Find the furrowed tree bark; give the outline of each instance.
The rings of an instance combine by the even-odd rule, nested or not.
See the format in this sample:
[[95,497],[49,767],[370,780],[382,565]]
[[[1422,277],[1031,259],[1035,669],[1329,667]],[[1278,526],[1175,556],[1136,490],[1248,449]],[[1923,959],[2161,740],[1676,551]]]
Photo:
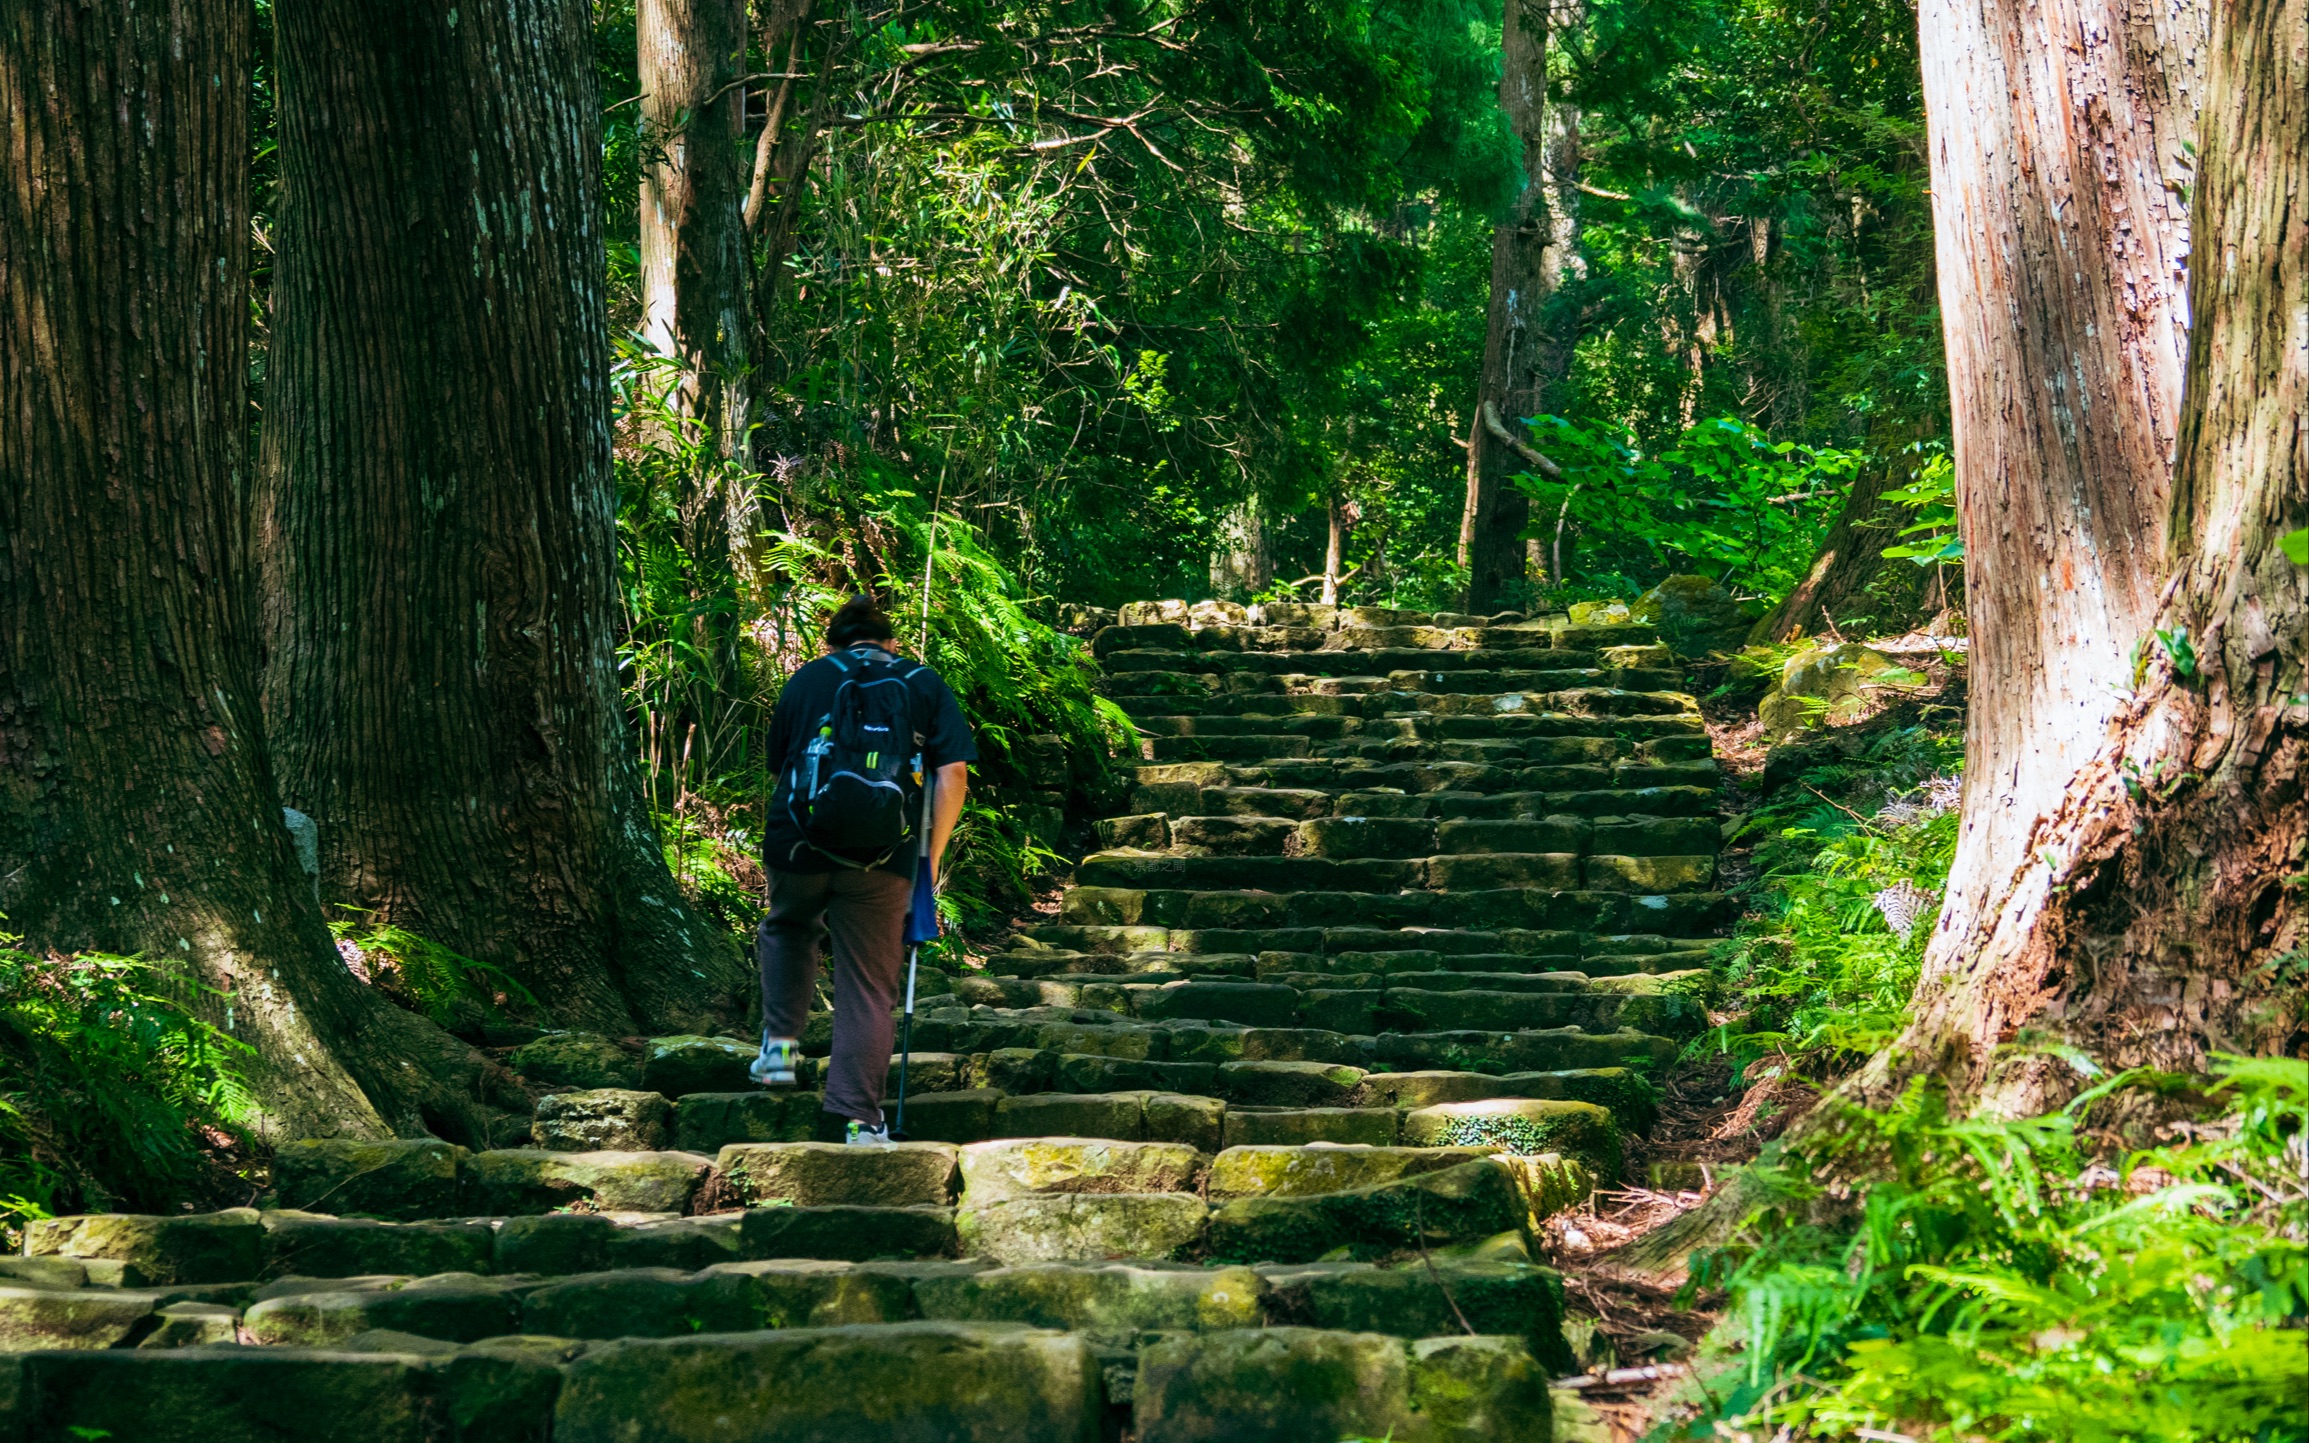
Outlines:
[[[2157,596],[2139,632],[2147,647],[2119,678],[2123,695],[2054,803],[2035,817],[2012,817],[1998,907],[1984,911],[1977,873],[1971,913],[1942,924],[1907,1046],[1945,1061],[1995,1111],[2035,1110],[2077,1085],[2066,1064],[2027,1050],[1999,1057],[1993,1046],[2034,1033],[2085,1049],[2109,1065],[2202,1071],[2209,1051],[2303,1054],[2309,1047],[2299,955],[2305,932],[2299,878],[2309,860],[2309,676],[2309,571],[2284,556],[2278,540],[2309,521],[2309,0],[2241,0],[2210,7],[2188,296],[2194,325],[2178,432],[2179,468],[2157,562]],[[2120,501],[2098,486],[2077,499],[2094,508]],[[1975,708],[1991,688],[1975,683]]]
[[1467,447],[1467,486],[1458,551],[1459,563],[1468,569],[1467,610],[1481,614],[1522,602],[1529,572],[1524,531],[1530,520],[1530,500],[1508,479],[1526,468],[1516,450],[1487,425],[1486,407],[1519,436],[1524,419],[1545,411],[1549,387],[1567,371],[1573,340],[1567,317],[1549,314],[1549,303],[1577,261],[1577,114],[1546,100],[1549,8],[1544,0],[1506,0],[1499,99],[1522,149],[1525,182],[1508,215],[1495,229],[1485,349]]
[[2040,824],[2057,814],[2132,682],[2129,655],[2155,618],[2162,584],[2187,327],[2183,277],[2189,225],[2182,206],[2199,97],[2191,88],[2206,15],[2201,0],[2137,10],[2106,0],[1925,0],[1920,33],[1960,516],[1966,551],[1971,648],[1962,829],[1941,918],[1929,948],[1911,1045],[1971,1076],[2045,1003],[2010,967],[2012,946],[2034,926]]
[[574,0],[484,0],[376,6],[357,0],[284,0],[277,11],[283,177],[262,516],[269,645],[264,697],[286,797],[320,824],[323,892],[511,973],[559,1020],[612,1033],[726,1026],[742,1015],[747,976],[733,949],[683,902],[643,804],[619,693],[614,648],[614,528],[597,116],[585,7]]
[[359,984],[338,957],[284,826],[259,708],[257,615],[249,571],[246,396],[250,13],[246,6],[127,1],[43,3],[13,6],[0,21],[0,916],[36,950],[136,954],[180,965],[216,994],[198,1001],[213,1021],[246,1044],[260,1132],[376,1135],[434,1128],[477,1143],[486,1137],[488,1068],[480,1056]]

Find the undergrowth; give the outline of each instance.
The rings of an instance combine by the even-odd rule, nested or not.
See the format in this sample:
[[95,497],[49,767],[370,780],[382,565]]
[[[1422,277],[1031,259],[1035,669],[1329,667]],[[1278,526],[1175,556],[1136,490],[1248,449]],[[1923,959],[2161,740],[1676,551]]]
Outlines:
[[[1808,1171],[1869,1179],[1832,1197],[1786,1166],[1765,1174],[1784,1194],[1737,1244],[1700,1261],[1694,1282],[1727,1287],[1749,1366],[1726,1410],[1763,1436],[1779,1425],[1802,1437],[1901,1436],[1927,1443],[1980,1439],[2273,1443],[2309,1434],[2309,1062],[2220,1057],[2214,1081],[2135,1072],[2111,1078],[2052,1115],[2017,1119],[1953,1118],[1937,1088],[1921,1080],[1888,1112],[1851,1108],[1807,1150]],[[2202,1087],[2200,1122],[2169,1125],[2164,1146],[2114,1152],[2085,1126],[2095,1104],[2124,1092],[2183,1093]]]
[[[1663,1425],[1654,1438],[1862,1438],[1928,1443],[2021,1439],[2084,1443],[2275,1443],[2309,1437],[2309,1063],[2223,1057],[2210,1078],[2131,1073],[2105,1079],[2057,1113],[2013,1119],[1957,1116],[1936,1083],[1919,1078],[1892,1108],[1874,1112],[1829,1093],[1837,1117],[1746,1179],[1765,1198],[1730,1245],[1695,1259],[1690,1289],[1724,1288],[1731,1303],[1726,1332],[1745,1356],[1698,1422]],[[1896,1040],[1903,1029],[1956,844],[1957,736],[1917,725],[1889,731],[1783,785],[1743,823],[1760,868],[1748,919],[1718,953],[1729,991],[1745,994],[1745,1010],[1695,1045],[1723,1050],[1750,1082],[1787,1070],[1826,1084]],[[2153,1147],[2094,1124],[2121,1106],[2135,1118],[2150,1106],[2169,1122]]]
[[218,1153],[237,1147],[255,1108],[237,1066],[247,1047],[211,1026],[192,1011],[195,985],[177,965],[106,954],[38,955],[23,948],[19,937],[0,931],[0,1237],[12,1243],[25,1221],[58,1214],[118,1209],[156,1211],[216,1192],[221,1180]]
[[538,1001],[524,985],[497,966],[464,955],[401,926],[378,920],[373,912],[346,907],[354,916],[330,923],[330,932],[349,971],[399,1005],[450,1029],[500,1015],[509,1005],[534,1012]]
[[1761,875],[1750,916],[1718,955],[1728,990],[1745,996],[1745,1012],[1701,1044],[1724,1049],[1742,1071],[1763,1057],[1796,1058],[1831,1071],[1871,1054],[1900,1034],[1938,908],[1957,837],[1955,770],[1961,763],[1961,738],[1916,725],[1887,732],[1854,757],[1811,768],[1746,818],[1741,833],[1753,838]]

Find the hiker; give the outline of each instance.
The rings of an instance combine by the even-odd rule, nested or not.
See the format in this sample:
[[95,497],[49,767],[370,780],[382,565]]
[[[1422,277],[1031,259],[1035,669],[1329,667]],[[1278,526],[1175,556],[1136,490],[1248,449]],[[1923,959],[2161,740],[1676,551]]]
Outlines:
[[967,768],[978,752],[953,692],[931,668],[895,655],[892,624],[870,597],[857,594],[837,611],[825,631],[826,654],[800,667],[784,685],[772,721],[767,754],[778,770],[763,839],[769,907],[759,931],[764,1041],[749,1073],[764,1086],[792,1085],[818,969],[821,942],[832,933],[835,1023],[821,1106],[846,1119],[845,1140],[851,1145],[888,1146],[881,1102],[892,1053],[892,1011],[899,1001],[907,919],[927,811],[929,875],[936,877],[965,796]]

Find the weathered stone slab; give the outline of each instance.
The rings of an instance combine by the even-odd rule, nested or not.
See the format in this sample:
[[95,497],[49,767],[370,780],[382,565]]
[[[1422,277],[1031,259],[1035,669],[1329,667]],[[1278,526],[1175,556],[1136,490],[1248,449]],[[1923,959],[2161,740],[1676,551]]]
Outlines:
[[1266,1145],[1301,1146],[1326,1143],[1341,1145],[1393,1146],[1398,1141],[1398,1114],[1390,1108],[1335,1108],[1257,1109],[1231,1107],[1225,1121],[1224,1140],[1226,1147]]
[[749,1204],[786,1203],[802,1206],[845,1205],[884,1207],[944,1206],[952,1200],[958,1150],[951,1144],[927,1142],[898,1143],[886,1148],[853,1148],[837,1143],[800,1142],[733,1145],[722,1149],[716,1164],[731,1187]]
[[0,1286],[0,1352],[12,1353],[46,1349],[104,1349],[122,1346],[147,1325],[155,1309],[151,1297],[100,1290],[69,1291],[36,1286]]
[[1529,1215],[1512,1173],[1487,1158],[1392,1182],[1305,1197],[1245,1197],[1227,1203],[1212,1212],[1209,1230],[1210,1255],[1223,1261],[1311,1262],[1343,1247],[1367,1256],[1416,1246],[1423,1238],[1429,1246],[1487,1237],[1524,1226]]
[[863,1261],[890,1258],[926,1258],[952,1256],[957,1249],[955,1213],[943,1208],[886,1208],[838,1205],[818,1207],[770,1207],[749,1209],[742,1218],[739,1248],[746,1259],[794,1258]]
[[1381,1184],[1464,1163],[1484,1154],[1481,1149],[1353,1146],[1240,1146],[1220,1152],[1211,1167],[1207,1191],[1214,1204],[1242,1197],[1307,1196]]
[[865,1263],[825,1260],[779,1259],[716,1265],[706,1275],[733,1279],[745,1289],[756,1320],[751,1326],[775,1328],[822,1327],[907,1321],[919,1315],[913,1298],[918,1279],[966,1275],[974,1268],[954,1263],[911,1264]]
[[554,1031],[521,1046],[508,1055],[505,1062],[516,1073],[539,1085],[574,1087],[584,1089],[637,1087],[642,1074],[642,1058],[593,1032]]
[[361,1332],[381,1328],[461,1343],[515,1331],[518,1310],[514,1293],[487,1280],[452,1275],[391,1288],[304,1293],[261,1300],[246,1311],[242,1325],[254,1341],[269,1345],[328,1349]]
[[457,1272],[486,1273],[492,1271],[493,1233],[484,1223],[387,1223],[370,1219],[336,1218],[279,1210],[262,1215],[267,1238],[266,1275],[336,1278],[367,1274],[424,1275]]
[[1000,1324],[916,1322],[872,1327],[817,1328],[668,1340],[631,1340],[597,1346],[569,1365],[553,1419],[554,1443],[755,1443],[763,1438],[790,1443],[1002,1443],[1023,1439],[1062,1443],[1096,1443],[1101,1399],[1098,1364],[1082,1337]]
[[561,1151],[631,1150],[646,1151],[664,1148],[669,1141],[672,1107],[661,1093],[622,1089],[598,1089],[547,1095],[538,1101],[531,1136],[536,1147]]
[[1547,1099],[1495,1098],[1487,1100],[1444,1104],[1408,1111],[1404,1116],[1402,1137],[1407,1146],[1496,1145],[1526,1154],[1557,1153],[1577,1158],[1602,1178],[1617,1179],[1622,1153],[1621,1137],[1608,1110],[1590,1103]]
[[649,1039],[642,1060],[640,1088],[674,1099],[693,1093],[724,1093],[742,1090],[752,1083],[747,1068],[758,1053],[758,1045],[720,1037],[684,1035]]
[[1202,1330],[1257,1326],[1261,1321],[1259,1278],[1248,1268],[1151,1268],[1119,1264],[1090,1266],[1044,1263],[959,1274],[916,1282],[914,1293],[924,1317],[979,1321],[1005,1321],[1110,1334],[1128,1334],[1149,1330]]
[[25,1437],[42,1441],[105,1437],[123,1443],[278,1443],[284,1439],[326,1439],[328,1443],[440,1443],[444,1421],[454,1420],[457,1443],[532,1443],[541,1435],[540,1420],[550,1417],[562,1379],[550,1362],[507,1351],[468,1348],[430,1358],[404,1353],[366,1355],[264,1348],[42,1353],[23,1359],[17,1414]]
[[1194,1148],[1181,1143],[1120,1141],[1088,1138],[1045,1137],[984,1142],[961,1149],[960,1166],[965,1206],[976,1207],[994,1201],[1036,1193],[1158,1193],[1192,1188],[1202,1159]]
[[1202,1200],[1188,1193],[1156,1194],[1031,1194],[964,1208],[957,1214],[957,1230],[963,1251],[1007,1264],[1053,1261],[1103,1261],[1115,1259],[1172,1259],[1183,1255],[1199,1244],[1208,1210]]
[[709,1157],[670,1151],[563,1153],[532,1148],[477,1153],[466,1164],[470,1202],[483,1213],[506,1216],[537,1213],[584,1202],[602,1211],[683,1213],[713,1163]]
[[1164,1337],[1141,1352],[1133,1403],[1135,1431],[1140,1443],[1298,1443],[1302,1440],[1384,1436],[1405,1443],[1543,1443],[1550,1439],[1546,1378],[1518,1338],[1439,1339],[1441,1350],[1382,1336],[1284,1327]]
[[556,1281],[526,1293],[520,1303],[519,1330],[526,1333],[577,1339],[611,1339],[621,1337],[686,1337],[701,1332],[741,1331],[763,1325],[746,1280],[719,1272],[694,1274],[655,1268],[585,1274]]
[[1363,1069],[1347,1065],[1304,1061],[1238,1061],[1221,1065],[1219,1088],[1230,1102],[1243,1105],[1299,1108],[1346,1105],[1366,1075]]
[[1416,1259],[1398,1267],[1382,1268],[1360,1263],[1321,1263],[1259,1267],[1270,1323],[1424,1338],[1464,1333],[1461,1317],[1481,1335],[1521,1335],[1549,1368],[1573,1366],[1562,1337],[1563,1297],[1561,1278],[1552,1270],[1527,1263],[1439,1261],[1432,1271]]
[[357,1214],[400,1219],[434,1218],[456,1214],[461,1168],[469,1154],[465,1148],[434,1139],[338,1139],[293,1139],[280,1144],[274,1155],[272,1174],[275,1191],[282,1207],[341,1215]]
[[24,1249],[26,1256],[65,1256],[83,1263],[91,1281],[126,1286],[212,1283],[254,1280],[261,1272],[266,1236],[257,1211],[246,1208],[183,1216],[120,1214],[82,1215],[33,1220],[26,1225]]
[[688,1093],[674,1103],[673,1139],[676,1150],[711,1155],[732,1143],[808,1141],[819,1136],[822,1095],[817,1091],[755,1088],[738,1093]]

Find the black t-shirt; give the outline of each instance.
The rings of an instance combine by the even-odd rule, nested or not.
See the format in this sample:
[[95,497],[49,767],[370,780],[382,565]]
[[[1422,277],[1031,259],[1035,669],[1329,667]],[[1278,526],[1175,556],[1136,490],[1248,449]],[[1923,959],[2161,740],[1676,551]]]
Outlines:
[[[777,772],[764,838],[764,864],[778,870],[802,873],[832,872],[843,866],[806,843],[788,805],[792,765],[811,728],[829,711],[845,674],[831,657],[821,657],[798,668],[782,690],[771,722],[768,755]],[[978,760],[974,740],[952,690],[931,668],[916,665],[906,682],[913,701],[914,728],[922,735],[925,776],[946,764]],[[917,863],[919,835],[911,835],[876,869],[912,876]]]

